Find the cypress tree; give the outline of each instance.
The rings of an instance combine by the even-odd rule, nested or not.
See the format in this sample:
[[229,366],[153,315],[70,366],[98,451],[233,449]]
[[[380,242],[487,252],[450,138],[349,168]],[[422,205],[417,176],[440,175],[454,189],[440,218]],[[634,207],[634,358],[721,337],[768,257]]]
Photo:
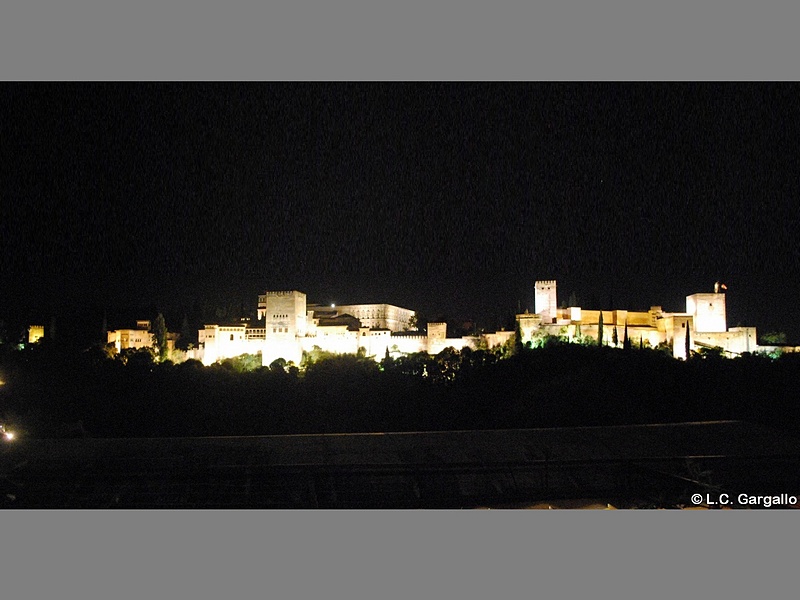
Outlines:
[[167,342],[167,330],[164,317],[162,313],[159,313],[153,323],[150,331],[153,335],[154,341],[157,347],[158,355],[160,361],[164,361],[167,357],[168,353]]
[[181,350],[188,350],[192,342],[193,335],[188,322],[188,316],[184,314],[180,330],[180,334],[176,346]]
[[603,346],[603,331],[604,325],[603,316],[603,312],[604,311],[600,310],[598,328],[598,346]]
[[685,348],[686,359],[687,361],[690,357],[690,330],[689,323],[687,320],[686,325]]

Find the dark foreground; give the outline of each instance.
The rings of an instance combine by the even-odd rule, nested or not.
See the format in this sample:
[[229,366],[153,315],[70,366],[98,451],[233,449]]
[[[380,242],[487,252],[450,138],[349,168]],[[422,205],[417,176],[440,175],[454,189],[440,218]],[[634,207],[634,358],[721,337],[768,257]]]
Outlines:
[[606,427],[408,433],[139,439],[84,439],[18,440],[3,447],[0,456],[0,503],[7,508],[458,508],[524,506],[549,501],[569,505],[569,499],[598,498],[620,507],[657,508],[691,506],[691,494],[800,494],[800,441],[758,425],[734,421]]

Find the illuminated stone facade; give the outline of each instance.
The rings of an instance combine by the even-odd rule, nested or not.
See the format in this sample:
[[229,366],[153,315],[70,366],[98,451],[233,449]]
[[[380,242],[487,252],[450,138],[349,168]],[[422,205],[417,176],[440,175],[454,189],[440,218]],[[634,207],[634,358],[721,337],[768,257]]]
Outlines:
[[699,332],[708,333],[725,333],[727,328],[725,294],[721,293],[698,293],[686,297],[686,312],[693,317],[694,329]]
[[149,348],[154,347],[155,343],[152,334],[145,329],[118,329],[120,330],[109,331],[107,335],[107,342],[114,345],[117,352],[127,349]]
[[[502,346],[514,336],[514,331],[502,331],[458,338],[448,338],[445,323],[429,323],[425,334],[408,331],[413,322],[414,311],[387,304],[366,304],[333,306],[307,305],[305,293],[293,291],[269,291],[258,296],[258,317],[265,322],[265,327],[206,325],[199,335],[200,348],[192,354],[206,364],[243,354],[261,354],[264,366],[279,358],[299,364],[303,354],[316,348],[333,353],[362,353],[379,361],[388,353],[393,357],[418,352],[436,354],[449,347],[457,349]],[[665,312],[661,306],[653,306],[645,311],[588,309],[581,307],[559,308],[557,302],[557,283],[554,279],[534,282],[536,314],[525,313],[517,315],[523,343],[537,344],[548,336],[557,336],[572,342],[583,342],[598,339],[602,311],[603,345],[622,347],[626,334],[632,346],[656,347],[666,345],[676,358],[686,359],[686,337],[688,331],[690,352],[705,348],[720,348],[729,356],[758,351],[755,327],[727,328],[725,293],[698,293],[686,296],[686,312]]]
[[[686,333],[688,329],[690,351],[696,351],[702,348],[720,348],[729,356],[758,350],[755,327],[745,327],[727,328],[725,293],[697,293],[686,297],[686,312],[665,312],[661,306],[653,306],[647,311],[613,310],[603,310],[603,345],[622,347],[624,341],[626,325],[628,338],[632,345],[655,347],[664,344],[668,345],[676,358],[686,359]],[[553,335],[579,342],[588,338],[595,340],[599,337],[600,311],[580,307],[554,308],[557,286],[553,280],[535,282],[537,314],[518,314],[523,343],[529,342],[533,345],[544,336]],[[616,328],[616,343],[614,334]]]
[[204,363],[211,364],[222,359],[248,353],[257,353],[261,344],[251,342],[246,335],[247,326],[229,326],[207,325],[198,332],[198,342],[204,350]]
[[334,305],[338,314],[349,314],[357,318],[364,327],[386,329],[395,332],[406,331],[411,328],[412,319],[415,315],[415,311],[388,304],[360,304],[356,305]]
[[307,305],[305,293],[293,291],[269,291],[258,296],[257,312],[259,320],[263,319],[266,327],[258,329],[239,325],[227,327],[211,323],[199,331],[199,348],[189,354],[207,365],[223,359],[241,355],[262,353],[262,365],[267,366],[279,358],[299,365],[304,353],[316,349],[336,353],[362,353],[378,361],[384,358],[387,352],[393,357],[418,352],[437,353],[448,347],[478,347],[479,337],[447,338],[445,323],[430,323],[426,334],[411,332],[415,311],[388,304],[368,304],[329,306]]
[[28,328],[28,343],[33,344],[37,342],[44,337],[44,326],[40,325],[30,325]]
[[[152,348],[156,349],[156,343],[153,335],[149,330],[152,323],[148,320],[137,320],[135,329],[121,329],[107,332],[107,344],[113,344],[117,352],[128,349]],[[166,341],[167,343],[167,350],[170,354],[174,349],[178,336],[177,334],[168,332]]]

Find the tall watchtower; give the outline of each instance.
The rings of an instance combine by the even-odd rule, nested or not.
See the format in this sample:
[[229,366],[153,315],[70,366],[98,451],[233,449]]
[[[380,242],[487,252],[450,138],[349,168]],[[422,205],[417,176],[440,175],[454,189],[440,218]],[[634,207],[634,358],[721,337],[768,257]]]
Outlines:
[[[303,292],[293,291],[267,291],[263,296],[263,315],[265,319],[266,338],[281,338],[292,339],[305,336],[307,327],[306,312],[306,296]],[[258,296],[260,301],[262,296]]]
[[686,297],[686,312],[693,317],[694,323],[695,331],[706,333],[723,333],[727,331],[726,307],[725,297],[725,293],[697,293]]
[[557,289],[556,280],[543,280],[535,282],[535,313],[541,315],[543,324],[549,324],[555,322],[557,315]]

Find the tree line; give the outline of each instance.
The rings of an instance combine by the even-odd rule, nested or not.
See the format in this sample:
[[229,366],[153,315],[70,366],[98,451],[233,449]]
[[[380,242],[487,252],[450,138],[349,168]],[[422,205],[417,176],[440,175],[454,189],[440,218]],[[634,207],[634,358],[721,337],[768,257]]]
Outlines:
[[421,352],[378,360],[361,355],[333,355],[317,349],[306,354],[300,366],[278,360],[263,368],[260,355],[244,355],[207,367],[192,359],[181,363],[159,362],[150,350],[126,351],[116,356],[101,344],[80,353],[44,343],[21,350],[0,347],[0,416],[30,438],[71,436],[126,437],[238,435],[554,427],[673,422],[716,419],[746,419],[789,430],[798,427],[800,387],[797,375],[800,356],[787,354],[775,359],[755,354],[727,360],[712,352],[697,353],[689,361],[677,361],[661,350],[567,344],[553,337],[533,349],[511,342],[499,349],[447,349],[433,356]]

